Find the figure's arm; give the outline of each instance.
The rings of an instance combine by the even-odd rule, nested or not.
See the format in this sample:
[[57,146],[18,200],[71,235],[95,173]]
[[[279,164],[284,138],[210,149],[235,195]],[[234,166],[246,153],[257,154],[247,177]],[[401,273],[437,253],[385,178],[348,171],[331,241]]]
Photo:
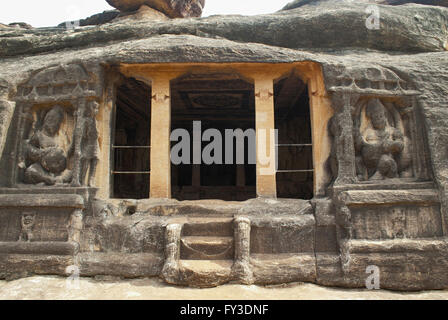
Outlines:
[[36,133],[31,138],[27,144],[26,151],[27,149],[27,156],[31,162],[38,162],[41,158],[43,153],[40,147],[39,139]]

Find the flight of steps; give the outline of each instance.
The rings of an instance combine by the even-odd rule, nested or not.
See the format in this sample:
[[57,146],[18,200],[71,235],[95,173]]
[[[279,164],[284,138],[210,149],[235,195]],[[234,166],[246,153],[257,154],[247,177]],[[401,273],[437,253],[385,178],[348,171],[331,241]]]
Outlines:
[[193,283],[197,286],[205,287],[214,286],[224,281],[227,281],[231,275],[235,252],[234,235],[233,218],[202,218],[189,218],[187,222],[183,224],[180,243],[180,270],[183,280],[189,283]]

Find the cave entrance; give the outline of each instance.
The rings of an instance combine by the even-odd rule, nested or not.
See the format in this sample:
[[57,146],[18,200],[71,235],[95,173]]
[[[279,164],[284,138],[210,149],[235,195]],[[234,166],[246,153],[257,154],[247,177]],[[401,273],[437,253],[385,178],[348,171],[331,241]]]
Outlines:
[[[246,137],[244,141],[244,164],[237,164],[236,139],[233,139],[233,156],[226,147],[226,130],[233,130],[240,129],[244,132],[249,129],[255,129],[255,106],[254,85],[236,74],[220,74],[189,74],[171,81],[171,128],[173,133],[176,129],[186,130],[191,138],[189,163],[171,164],[171,177],[172,197],[179,200],[192,200],[215,199],[230,201],[243,201],[256,197],[256,164],[249,161],[249,150],[254,150],[255,141],[251,141]],[[200,123],[201,134],[212,128],[215,133],[219,132],[222,138],[222,163],[205,164],[202,158],[200,164],[194,161],[193,129],[197,127]],[[214,141],[213,137],[208,141],[201,142],[201,150]],[[231,164],[225,160],[233,157]],[[173,147],[178,142],[173,141],[170,146]]]
[[310,103],[308,91],[308,87],[294,71],[286,76],[276,81],[274,85],[275,126],[278,131],[278,143],[277,147],[278,167],[276,176],[277,190],[277,197],[282,198],[305,199],[312,199],[314,195],[314,179],[313,156],[312,133],[310,113]]
[[116,107],[114,121],[114,131],[112,147],[113,167],[112,172],[113,198],[124,199],[144,199],[149,197],[150,179],[150,143],[151,139],[150,135],[151,119],[151,87],[144,83],[133,78],[123,78],[116,88]]

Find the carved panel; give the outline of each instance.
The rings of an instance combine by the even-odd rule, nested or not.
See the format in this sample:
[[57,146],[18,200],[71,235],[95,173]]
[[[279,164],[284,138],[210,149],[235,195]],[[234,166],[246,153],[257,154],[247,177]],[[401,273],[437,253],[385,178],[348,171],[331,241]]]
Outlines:
[[28,184],[43,186],[66,185],[70,184],[75,187],[83,185],[93,186],[93,182],[98,161],[99,145],[99,135],[96,120],[99,104],[95,101],[87,101],[79,100],[72,106],[71,104],[46,106],[37,105],[32,108],[28,108],[24,113],[21,134],[18,165],[20,169],[19,181]]
[[25,83],[18,87],[18,100],[23,101],[37,103],[59,102],[63,100],[69,100],[84,97],[98,97],[100,93],[99,74],[99,70],[89,70],[86,66],[79,64],[72,64],[68,65],[59,65],[44,69],[37,72]]
[[[35,209],[35,210],[19,208],[20,209],[2,209],[0,213],[0,242],[13,242],[17,241],[28,242],[68,241],[68,231],[67,226],[69,225],[71,209],[45,208],[45,210]],[[25,222],[30,218],[31,223]]]
[[98,111],[102,85],[101,84],[102,72],[99,66],[88,67],[82,64],[71,64],[67,65],[59,65],[40,70],[33,74],[29,80],[18,86],[16,100],[18,104],[18,116],[15,124],[17,135],[12,138],[12,145],[8,186],[16,186],[24,183],[41,187],[47,186],[64,185],[78,187],[84,185],[92,186],[98,160],[99,146],[99,134],[97,129],[96,116]]
[[362,101],[358,106],[354,116],[354,139],[356,155],[356,168],[357,176],[360,181],[373,180],[381,180],[395,178],[411,178],[415,176],[413,168],[414,164],[413,154],[416,152],[413,137],[410,131],[411,127],[409,113],[412,113],[412,109],[408,107],[399,107],[396,103],[389,102],[376,98],[370,98]]
[[70,155],[72,152],[72,140],[75,125],[74,114],[72,107],[64,107],[58,105],[47,108],[41,108],[37,107],[30,111],[31,115],[27,126],[23,127],[23,140],[19,166],[22,170],[21,180],[26,184],[47,185],[65,184],[71,182],[71,170],[73,166]]
[[357,208],[352,208],[352,235],[353,239],[383,240],[390,239],[401,239],[406,238],[408,239],[442,237],[442,228],[440,210],[439,205],[427,206],[418,206],[414,205],[406,206],[393,206]]

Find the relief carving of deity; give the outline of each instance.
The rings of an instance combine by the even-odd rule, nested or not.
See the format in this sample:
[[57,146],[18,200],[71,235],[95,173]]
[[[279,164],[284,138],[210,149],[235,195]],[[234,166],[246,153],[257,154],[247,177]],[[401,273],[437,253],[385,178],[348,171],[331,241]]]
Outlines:
[[[37,110],[36,119],[32,128],[30,138],[24,141],[24,174],[23,179],[26,184],[54,186],[70,185],[74,187],[93,186],[98,161],[99,145],[99,135],[95,118],[98,112],[99,104],[94,101],[80,103],[76,112],[76,121],[73,120],[73,113],[57,105],[48,110]],[[63,121],[70,117],[70,124]]]
[[406,135],[405,128],[400,114],[393,105],[388,107],[379,99],[372,99],[367,102],[364,110],[355,121],[354,131],[354,135],[356,155],[356,169],[359,181],[372,180],[370,181],[398,178],[412,177],[412,168],[411,145],[410,140]]
[[64,112],[63,108],[59,106],[55,106],[47,112],[44,118],[43,123],[41,128],[36,128],[30,139],[25,142],[25,151],[26,167],[24,177],[25,183],[32,184],[39,184],[52,185],[68,183],[71,179],[71,171],[67,169],[67,154],[59,144],[56,138],[64,118]]

